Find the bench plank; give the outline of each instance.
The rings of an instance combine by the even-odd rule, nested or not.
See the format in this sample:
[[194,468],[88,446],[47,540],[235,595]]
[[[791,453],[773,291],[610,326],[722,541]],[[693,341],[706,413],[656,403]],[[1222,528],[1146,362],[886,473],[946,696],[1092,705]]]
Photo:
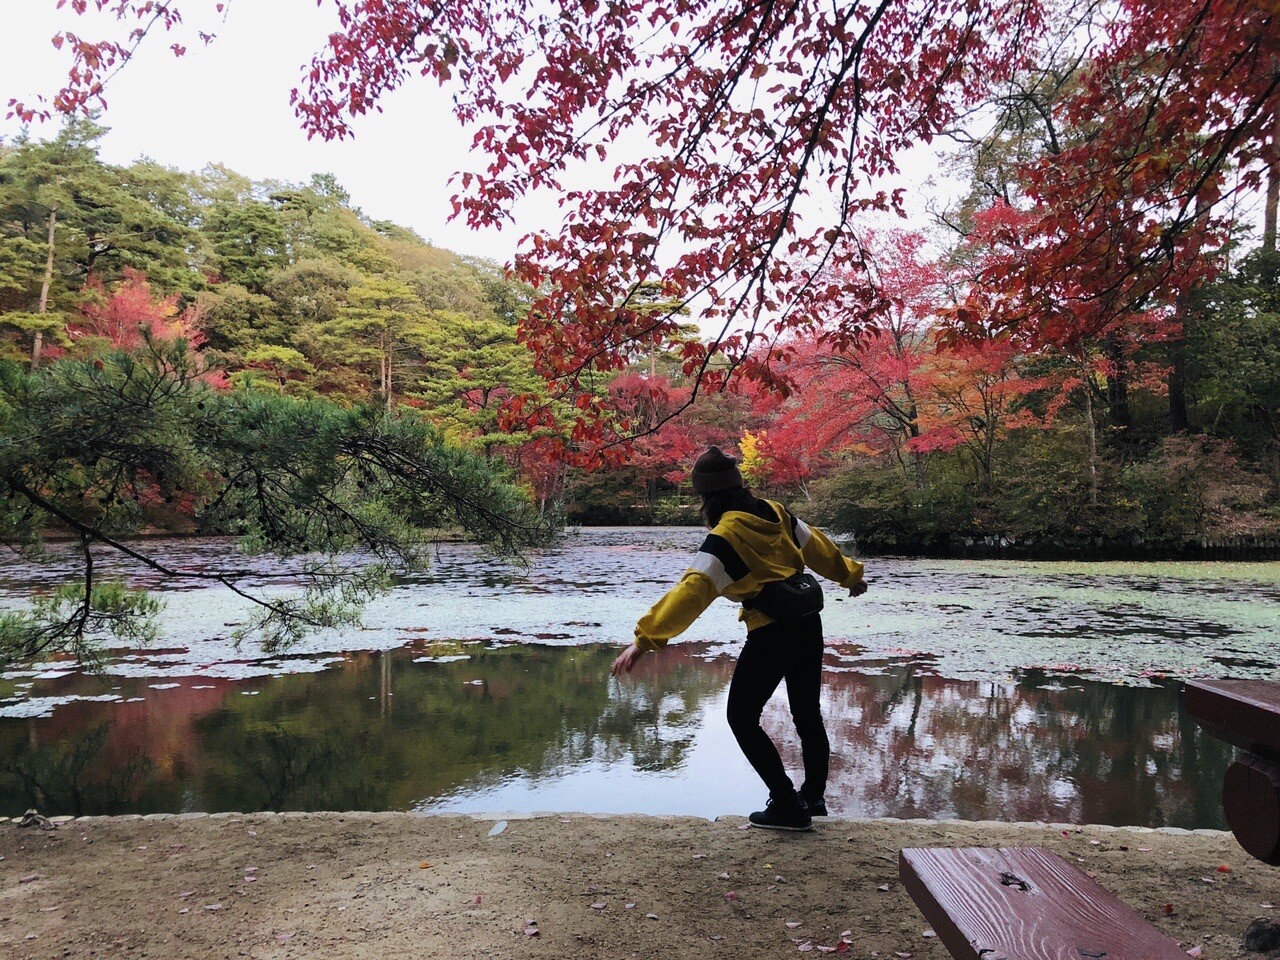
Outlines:
[[1260,680],[1191,680],[1183,687],[1183,701],[1187,713],[1216,737],[1265,758],[1280,762],[1280,683]]
[[952,849],[902,849],[899,858],[899,874],[905,888],[955,960],[1187,960],[1183,949],[1082,871],[1042,848],[974,848]]

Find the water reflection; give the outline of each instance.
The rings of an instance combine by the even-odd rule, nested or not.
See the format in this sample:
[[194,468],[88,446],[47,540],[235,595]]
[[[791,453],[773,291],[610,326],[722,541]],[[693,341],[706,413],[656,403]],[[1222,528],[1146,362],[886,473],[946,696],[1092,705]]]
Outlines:
[[[733,661],[708,644],[680,644],[642,664],[634,681],[609,681],[612,646],[418,644],[392,652],[347,654],[326,670],[237,681],[196,676],[160,685],[143,678],[96,678],[72,673],[35,682],[40,697],[113,696],[113,701],[72,700],[44,718],[0,719],[0,814],[12,815],[34,805],[50,815],[178,811],[359,809],[534,810],[716,814],[745,812],[761,803],[761,789],[735,747],[722,714]],[[1217,793],[1232,750],[1202,733],[1179,713],[1174,684],[1137,688],[1024,673],[1012,681],[954,681],[934,676],[913,660],[862,661],[852,647],[830,652],[824,703],[835,749],[829,807],[843,815],[1086,822],[1221,828],[1223,824]],[[798,769],[799,755],[780,697],[766,712],[766,724],[779,735],[788,764]]]

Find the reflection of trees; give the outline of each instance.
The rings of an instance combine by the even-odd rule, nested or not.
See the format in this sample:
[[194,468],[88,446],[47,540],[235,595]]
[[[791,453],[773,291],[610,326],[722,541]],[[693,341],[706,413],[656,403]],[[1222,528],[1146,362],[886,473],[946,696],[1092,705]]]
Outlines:
[[103,750],[110,732],[110,725],[103,721],[74,738],[63,738],[46,745],[26,745],[10,755],[0,768],[0,794],[12,814],[29,807],[56,814],[118,813],[135,809],[145,780],[151,769],[149,758],[139,754],[124,762],[103,763]]
[[[1202,734],[1180,714],[1174,687],[1136,689],[1088,681],[1073,681],[1070,690],[1043,690],[1044,677],[1030,675],[1019,682],[961,682],[918,676],[906,665],[872,677],[846,673],[828,675],[823,702],[834,747],[832,785],[828,795],[837,809],[852,815],[1202,826],[1222,824],[1216,793],[1232,751]],[[798,750],[783,711],[775,702],[767,722],[785,744],[789,762],[798,762]]]
[[[732,672],[732,663],[721,659],[707,664],[697,656],[703,647],[683,644],[670,647],[659,656],[643,662],[632,680],[616,685],[594,732],[604,759],[614,760],[630,755],[636,768],[649,771],[674,769],[682,764],[705,720],[705,706],[723,690]],[[605,651],[610,660],[616,650]]]
[[471,660],[416,665],[407,654],[352,654],[341,667],[321,673],[276,678],[253,698],[229,698],[224,709],[199,724],[201,803],[209,809],[406,809],[425,799],[454,792],[462,784],[485,785],[519,772],[535,777],[590,760],[613,760],[630,754],[645,769],[667,769],[679,763],[698,732],[700,704],[723,688],[725,669],[709,669],[686,653],[663,657],[661,666],[611,698],[607,671],[617,650],[599,647],[552,648],[521,644],[494,651],[468,646]]
[[376,760],[353,751],[350,737],[333,730],[299,732],[280,722],[256,722],[230,712],[211,720],[206,730],[206,754],[211,762],[201,771],[206,793],[214,809],[259,810],[303,809],[308,810],[385,809],[390,783]]
[[[48,719],[0,722],[0,812],[12,814],[34,805],[51,814],[196,809],[409,809],[428,799],[490,786],[516,774],[543,780],[581,763],[630,762],[644,771],[674,770],[684,764],[704,728],[725,723],[706,710],[721,697],[734,666],[731,657],[705,662],[706,645],[678,644],[644,662],[626,683],[608,680],[615,648],[517,645],[494,650],[471,644],[441,652],[470,654],[468,661],[413,663],[417,651],[350,655],[332,670],[281,676],[256,684],[258,695],[241,696],[244,685],[217,680],[215,689],[150,691],[145,681],[126,682],[125,698],[139,692],[144,702],[69,703]],[[1045,690],[1040,675],[1004,682],[957,682],[921,674],[910,664],[872,675],[828,672],[822,697],[834,748],[830,802],[842,814],[1222,826],[1218,792],[1232,750],[1201,732],[1179,712],[1174,687],[1138,689],[1074,680],[1070,689]],[[793,769],[799,769],[799,752],[783,695],[777,696],[764,719]]]

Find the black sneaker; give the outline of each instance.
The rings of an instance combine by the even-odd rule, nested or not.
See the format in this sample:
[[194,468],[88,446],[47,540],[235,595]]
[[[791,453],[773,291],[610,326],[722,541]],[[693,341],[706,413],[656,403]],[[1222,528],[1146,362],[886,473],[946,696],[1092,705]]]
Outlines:
[[752,826],[760,828],[796,831],[807,831],[813,828],[811,815],[799,799],[789,802],[780,802],[770,798],[764,810],[751,813],[749,819]]
[[828,816],[828,811],[824,799],[812,800],[807,800],[801,797],[800,801],[811,817],[824,817]]

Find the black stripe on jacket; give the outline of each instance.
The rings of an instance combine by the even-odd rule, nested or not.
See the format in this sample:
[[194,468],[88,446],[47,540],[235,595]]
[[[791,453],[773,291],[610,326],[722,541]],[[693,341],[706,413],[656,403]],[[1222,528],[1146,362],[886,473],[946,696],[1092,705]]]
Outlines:
[[705,552],[719,559],[723,565],[728,576],[735,582],[748,575],[750,571],[748,566],[724,537],[710,533],[706,538],[700,548],[700,552]]

